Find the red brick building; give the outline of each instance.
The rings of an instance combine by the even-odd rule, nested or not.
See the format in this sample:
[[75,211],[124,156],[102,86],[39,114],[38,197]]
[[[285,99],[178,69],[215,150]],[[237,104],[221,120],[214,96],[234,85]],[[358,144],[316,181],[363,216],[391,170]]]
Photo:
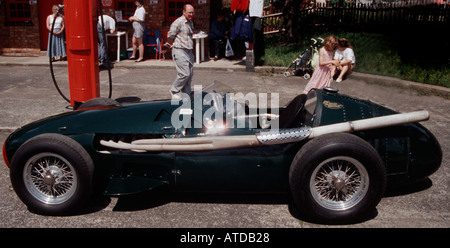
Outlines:
[[[47,16],[51,14],[52,5],[64,3],[62,0],[0,0],[0,54],[7,55],[38,55],[47,50],[48,31],[45,26]],[[147,29],[157,29],[164,33],[168,31],[172,22],[182,14],[182,7],[185,3],[189,3],[193,5],[195,9],[195,16],[194,21],[196,31],[201,31],[209,32],[211,16],[215,15],[216,11],[222,7],[222,1],[227,2],[231,2],[231,0],[144,0],[144,7],[146,10],[146,18],[145,23]],[[126,21],[130,15],[133,15],[135,9],[134,0],[101,0],[104,12],[113,17],[122,15],[123,22],[118,21],[116,29],[129,31],[129,41],[131,42],[132,27],[130,22]]]

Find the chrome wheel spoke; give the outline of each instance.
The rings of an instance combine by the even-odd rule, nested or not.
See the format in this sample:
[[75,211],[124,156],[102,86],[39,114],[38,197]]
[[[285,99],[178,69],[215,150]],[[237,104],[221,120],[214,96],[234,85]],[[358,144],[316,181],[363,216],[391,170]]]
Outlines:
[[75,192],[77,184],[77,180],[74,168],[72,166],[67,160],[57,154],[49,153],[40,153],[30,158],[27,162],[25,167],[23,176],[26,187],[33,197],[42,202],[49,204],[59,204],[70,198]]
[[362,198],[367,194],[369,180],[368,175],[363,165],[358,161],[350,157],[339,156],[331,158],[321,163],[314,171],[310,180],[310,189],[313,197],[319,205],[328,209],[337,210],[345,210],[352,207],[362,200]]

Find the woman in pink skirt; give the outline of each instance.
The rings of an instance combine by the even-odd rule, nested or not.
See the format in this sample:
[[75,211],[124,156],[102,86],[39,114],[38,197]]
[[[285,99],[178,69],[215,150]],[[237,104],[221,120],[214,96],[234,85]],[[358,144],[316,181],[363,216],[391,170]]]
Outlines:
[[331,82],[332,75],[331,74],[331,70],[333,66],[339,66],[339,60],[333,60],[333,56],[336,45],[337,38],[333,35],[329,35],[324,41],[324,47],[319,49],[319,64],[317,65],[309,82],[302,93],[307,94],[311,89],[316,88],[320,89],[325,87],[329,87]]

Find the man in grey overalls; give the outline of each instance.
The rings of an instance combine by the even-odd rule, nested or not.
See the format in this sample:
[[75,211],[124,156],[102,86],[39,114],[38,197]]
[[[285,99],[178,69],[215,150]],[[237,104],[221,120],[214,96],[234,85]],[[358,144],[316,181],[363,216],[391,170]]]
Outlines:
[[192,38],[194,29],[192,19],[194,15],[194,6],[188,4],[183,7],[183,15],[173,22],[167,35],[172,52],[173,59],[177,72],[177,76],[172,85],[170,92],[172,96],[172,99],[181,99],[185,96],[189,97],[191,94],[191,83],[193,75],[194,56],[193,51],[193,40]]

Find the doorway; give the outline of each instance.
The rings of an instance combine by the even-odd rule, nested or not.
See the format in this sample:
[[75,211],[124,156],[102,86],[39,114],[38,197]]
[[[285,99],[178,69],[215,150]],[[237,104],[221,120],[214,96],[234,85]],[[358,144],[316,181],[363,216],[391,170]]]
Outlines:
[[40,38],[40,48],[43,52],[47,50],[49,31],[47,29],[46,24],[46,20],[48,15],[52,14],[52,6],[55,5],[62,4],[62,0],[47,0],[43,1],[39,1],[39,18]]

